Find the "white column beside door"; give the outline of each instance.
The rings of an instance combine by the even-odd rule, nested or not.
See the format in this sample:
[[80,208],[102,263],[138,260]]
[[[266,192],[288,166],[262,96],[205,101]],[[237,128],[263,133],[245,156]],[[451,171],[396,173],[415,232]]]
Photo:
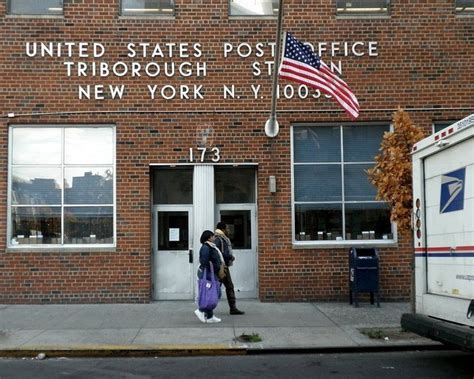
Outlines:
[[194,226],[194,260],[195,272],[199,264],[199,250],[201,246],[200,237],[204,230],[209,230],[214,231],[215,202],[214,187],[214,167],[209,165],[196,165],[194,168],[193,188]]

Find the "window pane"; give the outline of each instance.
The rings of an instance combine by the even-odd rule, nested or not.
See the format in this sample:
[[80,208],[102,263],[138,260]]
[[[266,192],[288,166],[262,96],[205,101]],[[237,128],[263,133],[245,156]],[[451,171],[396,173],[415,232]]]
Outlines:
[[381,126],[368,126],[356,125],[354,126],[343,127],[344,155],[344,162],[373,162],[375,157],[379,152],[382,139],[384,133],[389,131],[389,125]]
[[294,165],[294,177],[295,201],[342,201],[342,195],[341,170],[341,165]]
[[251,212],[248,210],[237,211],[229,210],[221,210],[220,213],[220,221],[226,223],[230,231],[229,238],[231,241],[233,249],[252,249],[251,238]]
[[113,164],[114,154],[114,149],[113,128],[65,128],[65,164]]
[[389,0],[337,0],[337,13],[354,14],[363,14],[384,13],[388,13]]
[[113,244],[113,207],[64,207],[65,224],[64,229],[65,234],[64,239],[65,244]]
[[12,127],[12,164],[33,164],[37,165],[44,164],[61,164],[61,128],[32,128]]
[[295,207],[295,234],[296,240],[304,241],[305,240],[340,240],[342,237],[342,204],[297,204]]
[[[374,157],[378,152],[384,132],[389,131],[389,125],[353,125],[353,126],[325,127],[294,127],[294,167],[295,236],[298,241],[337,240],[353,240],[358,238],[375,239],[393,239],[391,231],[390,213],[387,204],[380,202],[375,204],[376,188],[369,182],[366,170],[373,167]],[[344,151],[340,152],[339,134],[342,130]],[[344,180],[341,179],[341,166],[344,172]],[[342,210],[346,208],[345,217],[342,217]],[[332,162],[330,164],[318,162]],[[335,163],[342,160],[341,164]]]
[[42,1],[34,0],[9,0],[9,13],[12,14],[37,15],[60,15],[63,13],[63,9],[62,0],[40,0]]
[[444,122],[435,122],[434,125],[434,133],[436,133],[449,126],[455,123],[457,121],[448,121]]
[[159,169],[154,171],[153,176],[153,198],[154,204],[192,204],[193,200],[193,170],[188,168],[184,169]]
[[113,204],[113,171],[112,167],[101,168],[93,167],[95,168],[69,168],[65,169],[65,204]]
[[11,245],[35,244],[61,244],[61,207],[12,207],[12,236]]
[[122,14],[125,15],[141,15],[139,16],[147,15],[151,16],[156,15],[174,15],[174,0],[122,0]]
[[341,162],[340,137],[340,127],[294,127],[294,163],[311,162]]
[[[12,143],[10,160],[11,194],[12,236],[9,245],[14,246],[21,244],[112,244],[114,235],[114,188],[113,183],[115,151],[114,127],[60,127],[38,126],[34,127],[12,126],[10,130]],[[64,207],[64,204],[107,204],[107,207]],[[62,230],[67,231],[67,236],[61,240]],[[41,207],[37,205],[55,205],[55,207]],[[82,161],[90,164],[78,166]],[[18,205],[36,205],[32,206],[17,207]]]
[[461,13],[474,13],[474,0],[456,0],[456,12]]
[[41,205],[39,204],[61,205],[61,168],[54,168],[37,167],[33,168],[12,168],[12,205],[20,204]]
[[[185,211],[160,211],[158,214],[158,251],[183,250],[187,250],[190,248],[189,239],[189,214]],[[170,235],[173,232],[169,229],[178,229],[177,234],[179,241],[174,238],[170,241]]]
[[367,203],[351,204],[346,203],[345,207],[346,227],[346,239],[360,240],[361,239],[392,239],[390,217],[390,211],[388,205],[384,203]]
[[255,203],[255,170],[252,168],[215,168],[215,180],[216,202],[217,204],[230,203]]
[[344,189],[345,201],[370,201],[375,200],[377,190],[375,186],[370,183],[367,175],[366,170],[374,166],[370,164],[352,164],[350,165],[344,165],[344,183],[345,187]]
[[279,0],[230,0],[230,15],[249,16],[255,16],[276,15],[278,14]]

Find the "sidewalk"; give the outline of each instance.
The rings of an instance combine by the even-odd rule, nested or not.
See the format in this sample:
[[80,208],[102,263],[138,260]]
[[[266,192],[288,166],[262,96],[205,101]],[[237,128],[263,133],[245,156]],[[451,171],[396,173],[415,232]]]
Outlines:
[[[400,320],[402,313],[409,312],[409,303],[381,303],[381,308],[361,302],[358,309],[346,303],[264,303],[257,300],[238,300],[238,307],[245,311],[245,315],[231,316],[225,301],[220,303],[215,313],[223,321],[218,324],[202,324],[193,313],[195,307],[192,301],[165,301],[148,304],[97,304],[75,305],[0,305],[0,356],[26,356],[46,352],[48,356],[78,355],[117,355],[202,354],[207,352],[211,354],[243,354],[257,351],[300,350],[343,350],[380,348],[425,347],[439,345],[435,342],[405,332],[401,333]],[[236,339],[243,334],[259,334],[261,342],[240,342]],[[370,338],[360,332],[365,328],[370,328],[380,338]]]

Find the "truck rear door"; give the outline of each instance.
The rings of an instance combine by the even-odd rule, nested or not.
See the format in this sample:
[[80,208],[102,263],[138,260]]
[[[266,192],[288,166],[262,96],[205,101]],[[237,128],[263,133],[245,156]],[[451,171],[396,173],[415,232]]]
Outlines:
[[424,175],[425,206],[427,261],[426,267],[427,273],[427,293],[465,299],[474,299],[474,189],[474,137],[454,145],[446,147],[439,153],[427,156],[423,161]]

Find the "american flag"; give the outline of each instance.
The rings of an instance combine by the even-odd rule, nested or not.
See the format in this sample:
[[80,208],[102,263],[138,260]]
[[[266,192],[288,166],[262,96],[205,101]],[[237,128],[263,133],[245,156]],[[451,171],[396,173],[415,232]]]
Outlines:
[[346,83],[335,74],[329,68],[311,48],[299,41],[287,32],[284,38],[283,58],[279,70],[279,77],[297,82],[319,90],[333,97],[345,110],[354,119],[359,116],[359,104],[355,96]]

